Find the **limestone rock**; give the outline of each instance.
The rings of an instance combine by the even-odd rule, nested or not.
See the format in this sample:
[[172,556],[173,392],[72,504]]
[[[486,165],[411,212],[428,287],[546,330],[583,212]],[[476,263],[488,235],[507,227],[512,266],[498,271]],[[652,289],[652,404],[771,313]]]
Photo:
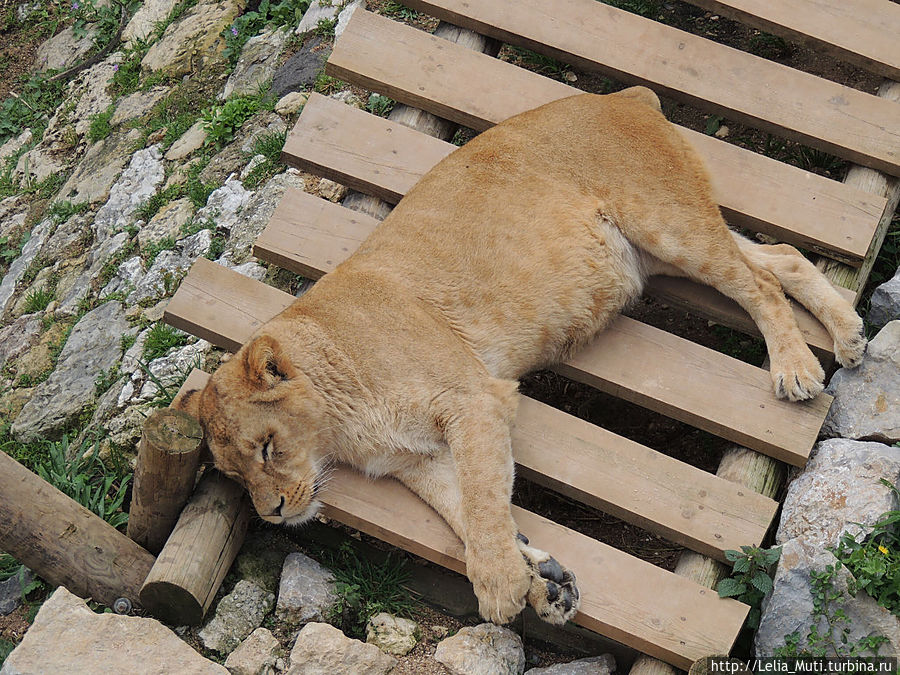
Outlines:
[[370,618],[366,628],[366,642],[374,645],[386,653],[398,656],[403,656],[409,653],[417,644],[416,633],[419,627],[414,621],[382,612]]
[[43,246],[40,253],[42,259],[48,262],[72,259],[74,251],[83,249],[86,244],[94,237],[91,228],[91,223],[93,219],[90,213],[74,215],[63,223],[59,225]]
[[60,139],[60,132],[64,132],[65,126],[71,123],[77,137],[84,137],[90,129],[92,116],[104,112],[115,101],[108,89],[108,85],[123,57],[121,52],[115,52],[103,61],[90,67],[78,75],[69,85],[67,96],[76,104],[67,115],[65,106],[59,107],[49,125],[42,144],[47,142],[49,136],[58,143]]
[[132,223],[134,212],[155,193],[157,188],[164,181],[165,173],[159,144],[138,151],[132,155],[127,167],[118,178],[110,190],[108,200],[98,211],[94,221],[94,229],[98,241],[103,241]]
[[334,592],[332,573],[312,559],[299,552],[288,554],[284,562],[279,588],[276,610],[276,616],[282,621],[297,625],[312,621],[320,621],[326,618],[327,611],[335,602],[337,598]]
[[205,206],[197,211],[196,217],[198,221],[206,221],[215,224],[217,229],[229,232],[238,224],[243,209],[253,194],[252,192],[245,189],[240,181],[230,177],[224,185],[211,193]]
[[292,115],[298,112],[305,105],[309,98],[309,94],[305,92],[299,92],[293,91],[286,94],[276,103],[275,110],[278,114],[286,116]]
[[164,250],[157,255],[151,267],[127,298],[127,303],[131,305],[150,302],[173,294],[177,288],[179,282],[193,264],[193,260],[174,250]]
[[139,118],[147,114],[168,92],[169,88],[165,86],[156,86],[147,91],[137,91],[121,99],[117,102],[115,110],[109,122],[111,126],[115,127],[127,121]]
[[[176,351],[172,353],[154,360],[148,364],[148,369],[158,381],[168,388],[178,382],[195,367],[202,367],[204,359],[212,347],[206,340],[198,340],[197,342],[183,346]],[[141,390],[136,402],[151,401],[159,392],[158,386],[148,377]]]
[[616,669],[615,659],[609,654],[581,659],[567,663],[562,663],[540,668],[533,668],[526,671],[526,675],[611,675]]
[[31,264],[35,259],[46,241],[52,227],[52,222],[48,219],[38,224],[31,232],[30,237],[25,244],[19,257],[14,260],[0,282],[0,318],[6,312],[10,305],[14,294],[20,282]]
[[101,291],[99,296],[102,300],[112,294],[121,292],[130,293],[137,285],[143,277],[145,272],[143,260],[140,256],[134,256],[120,264],[115,275]]
[[336,19],[341,3],[328,1],[313,0],[303,16],[299,24],[295,30],[296,34],[301,35],[314,30],[318,27],[319,20],[332,20]]
[[259,626],[274,604],[274,595],[265,591],[250,581],[240,580],[232,592],[222,598],[217,607],[213,618],[198,632],[198,636],[205,648],[224,653],[230,653]]
[[[755,638],[754,648],[758,656],[770,656],[775,649],[784,645],[786,636],[795,632],[799,634],[801,648],[807,644],[806,638],[812,625],[813,601],[813,590],[810,578],[811,571],[822,572],[826,565],[834,564],[835,558],[830,552],[809,544],[799,537],[785,542],[774,579],[774,591],[764,600],[759,629]],[[835,602],[832,608],[844,610],[849,621],[850,632],[849,639],[852,643],[868,635],[883,635],[891,641],[880,648],[880,655],[892,655],[900,653],[900,622],[886,609],[880,606],[867,593],[859,592],[856,597],[850,597],[846,590],[849,574],[846,569],[841,569],[834,584],[836,590],[843,591],[843,599]],[[818,624],[819,633],[825,633],[828,627],[823,617]]]
[[376,647],[347,637],[339,630],[328,624],[320,623],[308,623],[299,633],[290,656],[290,667],[286,675],[385,675],[391,671],[397,663],[396,659],[384,653]]
[[179,20],[168,27],[160,40],[151,46],[141,63],[143,69],[154,72],[161,71],[173,76],[185,75],[215,60],[224,48],[225,42],[221,34],[234,20],[242,10],[245,4],[242,0],[206,0],[200,2],[182,16]]
[[900,268],[898,268],[893,278],[877,287],[872,294],[869,311],[867,317],[868,322],[877,327],[883,326],[889,322],[900,318]]
[[266,269],[252,260],[239,265],[233,264],[225,254],[216,261],[216,263],[243,275],[256,280],[261,281],[265,278],[267,272]]
[[171,161],[176,161],[186,157],[203,146],[207,135],[204,120],[197,120],[169,149],[165,155],[165,159]]
[[825,391],[835,397],[822,430],[823,436],[835,436],[863,440],[873,440],[892,444],[900,441],[900,319],[887,324],[869,344],[862,363],[855,369],[841,368],[834,375]]
[[59,308],[56,313],[65,314],[75,314],[80,302],[90,291],[94,282],[99,278],[106,263],[124,247],[129,237],[125,231],[120,233],[104,241],[98,246],[92,249],[86,259],[86,268],[80,271],[76,266],[77,277],[64,283],[57,284],[57,296],[59,300]]
[[138,237],[139,245],[143,250],[150,245],[157,243],[167,238],[176,239],[180,237],[183,227],[193,216],[194,208],[190,199],[184,198],[169,203],[162,207],[152,219],[139,230]]
[[32,141],[33,135],[31,129],[26,129],[17,136],[9,139],[0,146],[0,165],[5,165],[7,159],[13,156],[26,145]]
[[47,380],[39,385],[12,425],[11,432],[18,441],[27,442],[43,436],[51,436],[57,433],[95,399],[95,379],[100,374],[109,371],[119,360],[122,354],[121,341],[123,335],[133,334],[134,330],[128,326],[121,303],[109,301],[86,314],[74,327],[59,356],[57,367]]
[[130,158],[135,144],[141,137],[141,132],[135,128],[128,132],[115,133],[91,146],[68,180],[61,189],[58,195],[59,199],[68,200],[74,203],[85,202],[92,203],[104,201],[109,197],[111,187]]
[[340,11],[335,28],[335,42],[339,39],[346,28],[354,12],[360,7],[365,8],[365,0],[351,0]]
[[317,189],[320,196],[333,202],[338,203],[349,193],[349,189],[345,186],[326,178],[321,178]]
[[444,665],[454,675],[522,675],[525,667],[525,656],[522,642],[518,635],[508,629],[492,624],[485,623],[474,627],[464,627],[455,635],[440,641],[434,655],[435,660]]
[[202,657],[170,630],[154,619],[118,615],[110,613],[98,614],[89,609],[81,599],[68,592],[64,587],[59,587],[43,605],[19,646],[7,657],[0,672],[4,675],[44,675],[48,673],[83,673],[87,672],[130,673],[178,673],[182,675],[228,675],[226,668]]
[[252,581],[262,588],[274,593],[278,593],[281,571],[286,557],[294,548],[290,543],[271,530],[262,530],[248,533],[240,552],[234,561],[233,572],[241,578]]
[[157,23],[165,20],[177,4],[177,0],[145,0],[140,6],[125,28],[121,39],[124,44],[129,45],[134,41],[146,38],[152,34]]
[[204,229],[179,241],[177,245],[182,251],[183,255],[193,260],[206,255],[210,249],[212,243],[213,233],[210,229]]
[[244,203],[239,218],[229,219],[230,232],[225,249],[233,260],[244,261],[250,254],[254,243],[270,219],[277,205],[288,188],[304,189],[304,179],[298,174],[288,171],[273,177],[260,188],[249,196]]
[[258,35],[251,38],[245,43],[237,63],[225,86],[220,98],[226,99],[233,95],[245,95],[254,94],[258,91],[259,87],[271,79],[275,71],[278,58],[285,46],[289,33],[281,28],[271,28]]
[[18,378],[28,377],[35,379],[41,378],[54,367],[53,351],[64,338],[67,326],[60,322],[53,325],[42,334],[36,344],[15,360],[14,367]]
[[884,444],[840,439],[830,439],[817,444],[808,463],[802,473],[789,485],[776,538],[777,543],[784,543],[791,539],[800,537],[811,546],[820,549],[836,546],[843,532],[858,533],[858,522],[866,529],[876,522],[881,514],[898,506],[891,490],[879,482],[883,477],[895,485],[900,477],[900,453]]
[[349,89],[335,92],[329,97],[331,98],[361,110],[365,108],[365,102],[358,96]]
[[286,125],[280,116],[272,112],[260,112],[246,122],[236,134],[233,142],[226,146],[214,156],[200,174],[200,178],[204,183],[222,184],[234,174],[239,171],[246,162],[248,155],[253,153],[255,141],[264,134],[271,133],[281,133],[285,131]]
[[319,37],[315,36],[307,39],[302,48],[285,61],[273,75],[272,90],[276,96],[281,97],[291,92],[295,92],[312,87],[316,80],[318,73],[322,70],[330,52]]
[[20,317],[0,329],[0,370],[2,370],[6,363],[17,358],[33,346],[42,334],[41,321],[38,317],[30,315]]
[[274,675],[275,671],[276,654],[281,645],[268,629],[260,627],[253,631],[228,657],[225,662],[225,666],[232,675]]
[[96,30],[90,26],[82,37],[76,36],[74,28],[70,26],[47,40],[38,48],[36,56],[36,65],[41,70],[56,70],[61,71],[79,63],[93,49]]

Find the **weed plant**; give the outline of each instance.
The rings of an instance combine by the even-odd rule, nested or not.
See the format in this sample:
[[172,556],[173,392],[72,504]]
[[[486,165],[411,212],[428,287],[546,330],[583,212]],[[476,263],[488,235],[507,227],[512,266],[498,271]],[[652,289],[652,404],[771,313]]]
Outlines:
[[111,105],[104,111],[92,116],[90,126],[87,134],[88,138],[92,143],[107,138],[110,134],[112,130],[110,122],[115,110],[115,106]]
[[214,146],[218,150],[234,140],[235,135],[245,121],[259,111],[275,104],[267,92],[262,91],[258,94],[251,96],[237,96],[230,98],[222,104],[213,106],[204,110],[202,114],[205,129],[207,133],[206,144]]
[[28,314],[36,312],[42,311],[54,300],[54,294],[46,289],[43,288],[30,291],[26,296],[23,308],[24,313]]
[[720,597],[733,597],[750,606],[746,626],[754,630],[759,627],[762,600],[773,589],[773,582],[770,571],[780,557],[781,547],[768,549],[752,546],[742,546],[740,551],[728,549],[724,552],[726,559],[733,563],[732,576],[721,580],[717,586],[717,591]]
[[261,155],[265,158],[263,162],[254,167],[243,182],[250,189],[254,189],[271,177],[285,169],[285,165],[281,159],[281,153],[286,140],[287,130],[280,132],[268,132],[261,135],[254,141],[251,152],[252,156]]
[[143,357],[148,362],[166,355],[173,347],[179,347],[187,344],[187,335],[175,328],[163,323],[156,323],[150,328],[145,341],[143,349]]
[[382,117],[387,117],[395,105],[395,101],[386,96],[373,93],[369,97],[366,104],[366,110],[373,114]]
[[334,575],[337,600],[328,613],[328,621],[351,637],[365,640],[365,627],[371,617],[380,612],[406,616],[411,616],[412,604],[410,593],[404,586],[409,580],[409,573],[402,560],[397,560],[391,555],[380,565],[360,558],[348,543],[344,543],[339,550],[327,563]]
[[65,222],[73,216],[84,212],[89,206],[88,202],[73,203],[67,200],[60,200],[52,203],[48,209],[47,216],[51,218],[54,224],[58,225]]
[[267,25],[278,26],[293,26],[298,23],[310,4],[310,0],[283,0],[279,2],[273,2],[269,0],[262,0],[256,10],[246,12],[236,19],[231,26],[224,30],[222,34],[225,40],[225,48],[223,54],[233,68],[236,64],[244,45],[250,38],[263,30]]
[[392,0],[385,3],[381,10],[382,15],[406,22],[413,22],[419,19],[419,12],[408,8],[396,1]]

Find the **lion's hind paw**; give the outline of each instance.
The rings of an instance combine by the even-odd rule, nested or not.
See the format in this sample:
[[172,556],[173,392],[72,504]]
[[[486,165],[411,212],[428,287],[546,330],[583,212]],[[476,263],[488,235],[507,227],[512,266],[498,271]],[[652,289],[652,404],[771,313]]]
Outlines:
[[580,604],[580,595],[574,574],[561,566],[557,560],[545,552],[527,545],[520,536],[519,547],[528,566],[531,577],[531,584],[527,596],[527,601],[542,619],[550,623],[560,625],[573,618]]

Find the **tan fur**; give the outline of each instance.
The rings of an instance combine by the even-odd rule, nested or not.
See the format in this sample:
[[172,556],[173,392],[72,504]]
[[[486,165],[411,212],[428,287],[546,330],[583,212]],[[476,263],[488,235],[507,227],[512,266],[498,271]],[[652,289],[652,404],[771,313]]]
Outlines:
[[833,334],[838,360],[853,366],[862,356],[861,321],[811,265],[789,246],[758,246],[729,232],[712,197],[708,176],[696,154],[660,113],[658,101],[649,89],[635,88],[611,96],[579,95],[527,112],[488,130],[443,160],[416,185],[354,255],[268,324],[212,377],[203,394],[191,398],[219,468],[245,483],[261,516],[274,523],[295,523],[310,517],[327,462],[342,461],[371,474],[396,476],[440,512],[466,545],[467,569],[486,619],[508,621],[529,601],[550,621],[563,622],[578,608],[574,577],[541,552],[518,542],[510,510],[513,469],[509,431],[517,406],[516,380],[526,372],[565,358],[599,331],[628,303],[640,295],[648,273],[680,274],[708,283],[739,302],[751,314],[766,338],[776,393],[793,400],[809,398],[822,391],[823,370],[802,339],[781,286],[809,307]]

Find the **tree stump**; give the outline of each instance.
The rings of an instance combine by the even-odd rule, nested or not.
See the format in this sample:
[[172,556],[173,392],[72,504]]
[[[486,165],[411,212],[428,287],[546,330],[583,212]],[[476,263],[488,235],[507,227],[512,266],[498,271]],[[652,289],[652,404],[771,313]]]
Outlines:
[[135,472],[132,501],[127,532],[129,537],[154,554],[161,551],[194,487],[202,442],[202,432],[198,421],[183,411],[169,408],[158,410],[151,414],[144,423]]

